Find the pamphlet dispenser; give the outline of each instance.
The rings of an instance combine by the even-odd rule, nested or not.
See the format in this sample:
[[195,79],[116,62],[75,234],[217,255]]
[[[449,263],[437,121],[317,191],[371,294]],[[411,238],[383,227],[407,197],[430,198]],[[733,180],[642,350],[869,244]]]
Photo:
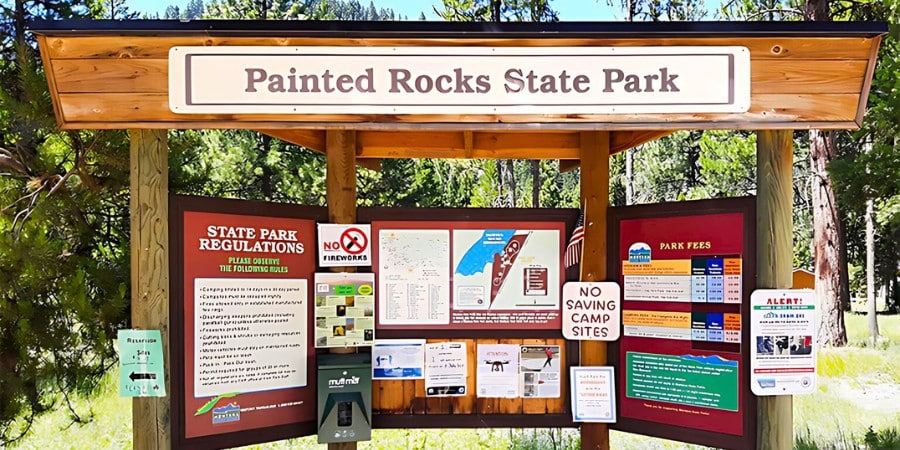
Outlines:
[[318,376],[318,443],[333,443],[371,440],[372,399],[372,379],[371,354],[356,353],[354,354],[325,354],[317,356]]

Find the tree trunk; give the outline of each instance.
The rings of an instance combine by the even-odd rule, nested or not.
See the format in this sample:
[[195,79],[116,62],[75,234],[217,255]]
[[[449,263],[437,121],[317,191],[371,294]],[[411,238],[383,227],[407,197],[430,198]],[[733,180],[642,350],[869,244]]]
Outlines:
[[[866,230],[866,286],[867,308],[867,319],[869,332],[873,343],[877,343],[879,335],[879,331],[877,319],[877,312],[875,288],[875,273],[874,215],[874,203],[869,192],[867,192],[865,220]],[[867,140],[864,144],[864,150],[867,154],[871,152],[872,143]]]
[[811,167],[814,177],[812,189],[813,212],[815,283],[817,300],[819,304],[820,318],[818,333],[819,342],[825,345],[842,346],[848,343],[843,313],[845,304],[849,303],[849,288],[846,261],[845,241],[832,184],[826,168],[834,156],[833,133],[816,130],[810,130],[810,149]]
[[505,160],[507,176],[507,182],[509,190],[509,207],[512,208],[516,207],[516,184],[514,164],[514,160]]
[[533,184],[532,189],[532,207],[536,208],[540,207],[540,190],[541,186],[540,167],[540,160],[532,160],[531,163],[532,180]]
[[634,202],[634,192],[633,153],[636,149],[629,149],[624,152],[625,154],[625,205],[632,205]]

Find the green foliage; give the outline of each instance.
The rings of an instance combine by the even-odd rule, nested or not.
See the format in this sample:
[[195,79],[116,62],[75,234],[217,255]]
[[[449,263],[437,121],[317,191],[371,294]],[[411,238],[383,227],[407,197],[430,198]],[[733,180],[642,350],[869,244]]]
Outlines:
[[876,432],[871,425],[863,438],[867,449],[874,450],[900,450],[900,431],[895,427],[880,430]]
[[444,20],[453,21],[481,22],[486,21],[511,21],[518,22],[522,21],[545,22],[558,20],[558,13],[549,6],[550,0],[442,0],[442,11],[435,7],[435,13]]

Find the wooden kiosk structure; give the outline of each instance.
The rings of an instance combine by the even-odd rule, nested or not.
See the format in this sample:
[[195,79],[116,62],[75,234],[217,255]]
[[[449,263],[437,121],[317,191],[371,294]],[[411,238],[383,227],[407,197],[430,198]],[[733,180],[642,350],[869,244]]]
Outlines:
[[[607,224],[609,156],[682,129],[737,129],[758,131],[757,288],[789,288],[791,284],[792,129],[854,129],[861,125],[884,24],[867,23],[496,23],[241,21],[37,21],[30,26],[38,39],[58,123],[65,129],[128,129],[131,137],[132,320],[135,328],[160,329],[165,343],[169,332],[169,251],[166,129],[252,129],[327,155],[327,211],[331,223],[356,223],[356,166],[379,168],[383,158],[558,159],[562,168],[581,168],[582,196],[586,214],[581,281],[607,280]],[[705,110],[600,106],[593,113],[589,106],[499,110],[481,109],[474,113],[450,107],[442,114],[439,107],[408,113],[385,110],[359,113],[350,108],[314,113],[302,106],[276,107],[277,112],[248,109],[173,111],[169,90],[177,88],[169,61],[171,48],[188,46],[222,49],[254,47],[263,50],[319,47],[352,49],[361,56],[382,49],[415,49],[440,55],[451,47],[459,50],[523,48],[536,51],[552,62],[555,53],[570,55],[597,47],[641,54],[642,49],[743,47],[749,53],[745,100],[733,92],[730,108]],[[134,399],[134,446],[138,449],[170,448],[177,439],[171,433],[173,417],[168,397]],[[758,447],[784,450],[792,446],[791,397],[760,397]],[[607,425],[587,423],[581,427],[583,448],[609,448]],[[580,347],[580,365],[606,365],[606,343],[586,341]],[[397,397],[378,394],[385,390],[402,395],[410,386],[385,382],[375,386],[376,407],[391,407]],[[563,406],[547,402],[538,408],[518,407],[516,414],[560,413]],[[731,71],[731,82],[743,75]]]

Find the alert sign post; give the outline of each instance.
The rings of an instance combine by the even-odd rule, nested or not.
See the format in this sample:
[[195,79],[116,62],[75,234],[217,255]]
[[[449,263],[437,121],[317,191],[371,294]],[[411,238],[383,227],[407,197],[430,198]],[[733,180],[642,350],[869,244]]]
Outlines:
[[615,341],[619,339],[621,318],[620,307],[620,286],[614,282],[566,282],[563,287],[562,324],[563,337],[573,340]]
[[368,266],[372,265],[371,252],[371,226],[359,224],[318,224],[318,244],[319,266],[324,267],[359,266]]

